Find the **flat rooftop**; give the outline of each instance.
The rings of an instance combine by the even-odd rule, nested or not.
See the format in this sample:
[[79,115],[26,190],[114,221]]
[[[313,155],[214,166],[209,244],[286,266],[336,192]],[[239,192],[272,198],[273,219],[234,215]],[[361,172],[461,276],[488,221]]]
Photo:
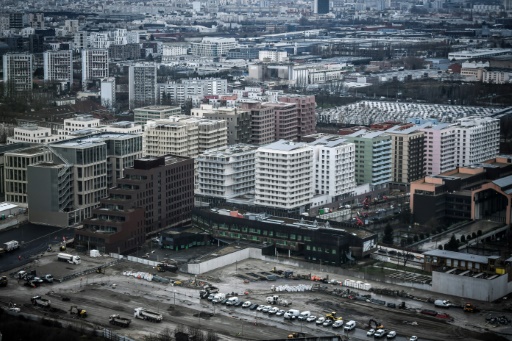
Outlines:
[[426,256],[438,257],[443,258],[459,260],[478,263],[483,264],[487,264],[489,257],[485,256],[470,254],[458,252],[442,250],[432,250],[422,253]]
[[31,155],[38,154],[43,152],[48,151],[48,149],[42,146],[37,146],[35,147],[31,147],[23,149],[16,150],[6,152],[9,154],[18,154]]

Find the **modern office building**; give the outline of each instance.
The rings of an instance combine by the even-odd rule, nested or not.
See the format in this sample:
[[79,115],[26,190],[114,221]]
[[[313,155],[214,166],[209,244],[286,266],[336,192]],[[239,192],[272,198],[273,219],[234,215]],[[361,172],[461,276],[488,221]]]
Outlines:
[[43,53],[44,73],[44,81],[51,81],[68,82],[70,87],[73,82],[73,54],[72,50],[60,50],[58,51],[46,51]]
[[257,146],[241,144],[237,144],[205,151],[196,158],[197,166],[197,180],[195,194],[199,196],[229,199],[246,195],[253,195],[255,184],[255,155]]
[[181,115],[181,107],[177,106],[159,106],[155,105],[153,106],[149,106],[145,107],[137,108],[133,110],[134,114],[134,122],[143,126],[149,121],[151,121],[170,118],[168,117],[172,116]]
[[392,152],[391,137],[382,131],[369,132],[363,129],[352,134],[344,136],[348,142],[355,143],[355,174],[357,185],[368,184],[375,189],[380,188],[392,181]]
[[155,157],[170,154],[174,155],[194,158],[204,151],[208,149],[223,147],[227,145],[227,127],[225,121],[201,119],[181,115],[179,116],[173,116],[167,119],[154,120],[147,123],[144,130],[144,155]]
[[5,192],[5,201],[27,207],[28,203],[27,194],[27,187],[28,181],[27,170],[27,166],[42,162],[52,161],[52,154],[45,146],[36,146],[14,151],[11,151],[4,154],[4,170]]
[[101,198],[107,196],[107,188],[116,184],[117,178],[123,176],[123,169],[132,165],[135,158],[140,157],[142,145],[141,135],[108,133],[101,133],[62,141],[48,145],[53,157],[53,161],[43,162],[28,166],[27,177],[27,186],[29,214],[29,220],[33,223],[64,227],[76,225],[91,216],[93,208],[98,207]]
[[274,108],[271,106],[262,106],[261,102],[257,101],[246,101],[241,103],[241,109],[250,111],[251,121],[251,144],[260,145],[265,145],[275,141],[275,125]]
[[79,115],[68,119],[64,119],[63,128],[58,130],[58,134],[61,140],[67,139],[75,132],[83,130],[89,130],[91,131],[99,129],[101,125],[101,119],[95,118],[91,115]]
[[314,7],[313,12],[316,14],[325,14],[329,13],[330,9],[330,0],[314,0],[314,4],[313,5]]
[[13,92],[18,92],[31,91],[33,87],[33,55],[26,53],[6,53],[3,57],[3,76],[4,88],[6,93]]
[[303,212],[307,205],[309,205],[313,196],[313,191],[312,182],[314,178],[313,171],[313,148],[304,143],[299,143],[288,141],[280,140],[265,146],[259,147],[256,153],[255,188],[255,198],[254,203],[257,205],[292,211]]
[[115,77],[108,77],[101,80],[100,94],[101,98],[101,104],[105,107],[109,109],[111,109],[115,107],[116,103],[116,84]]
[[85,47],[82,51],[82,86],[85,90],[88,82],[94,80],[100,80],[105,78],[109,76],[109,71],[108,67],[109,57],[107,49],[85,49]]
[[327,135],[325,136],[320,136],[312,142],[308,143],[313,149],[314,180],[313,185],[315,196],[325,196],[324,204],[333,202],[350,193],[356,187],[355,170],[355,144],[349,142],[344,138],[337,135]]
[[58,141],[60,136],[56,135],[52,135],[51,128],[42,127],[32,124],[26,125],[14,128],[14,135],[7,138],[7,144],[13,144],[21,142],[37,144],[46,144]]
[[138,107],[158,104],[157,103],[157,71],[155,63],[138,63],[129,66],[129,105],[131,109]]
[[249,111],[242,109],[226,107],[221,107],[215,108],[211,105],[207,105],[203,104],[198,108],[191,110],[191,116],[199,118],[204,118],[214,120],[224,120],[227,124],[228,144],[231,145],[243,143],[251,143],[251,117]]
[[191,46],[191,54],[196,56],[207,57],[219,57],[227,54],[228,51],[237,47],[237,42],[235,38],[209,37],[203,37],[202,42],[192,43]]
[[425,133],[420,130],[421,126],[407,124],[405,125],[398,125],[387,130],[386,133],[391,136],[392,170],[392,181],[396,183],[409,183],[425,176],[424,158],[425,148]]
[[297,124],[298,130],[296,135],[300,137],[316,133],[316,101],[314,95],[287,95],[285,96],[279,96],[278,98],[279,102],[292,103],[296,104],[297,112]]
[[170,228],[190,226],[193,206],[194,170],[194,164],[192,159],[168,155],[156,158],[146,157],[135,160],[133,167],[127,168],[124,177],[118,181],[117,186],[109,189],[109,196],[101,200],[100,207],[93,210],[93,217],[84,221],[84,228],[77,231],[75,238],[75,245],[81,250],[96,249],[103,253],[113,252],[124,253],[137,250],[139,246],[143,245],[146,239]]

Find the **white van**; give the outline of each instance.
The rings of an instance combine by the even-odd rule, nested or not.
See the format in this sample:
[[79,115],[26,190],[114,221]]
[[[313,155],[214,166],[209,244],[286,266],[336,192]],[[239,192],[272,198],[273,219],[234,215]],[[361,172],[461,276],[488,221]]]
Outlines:
[[345,324],[344,329],[346,331],[350,331],[354,329],[355,329],[356,325],[356,322],[352,320],[349,321]]
[[309,311],[304,311],[299,314],[298,319],[301,320],[305,321],[310,315],[311,317],[311,312]]
[[290,309],[284,314],[284,318],[287,319],[295,319],[300,315],[300,311],[295,309]]
[[219,303],[223,301],[226,297],[226,295],[222,293],[218,293],[216,294],[215,294],[212,300],[212,303]]
[[239,298],[237,297],[232,297],[228,299],[226,303],[227,306],[230,306],[234,305],[239,302]]

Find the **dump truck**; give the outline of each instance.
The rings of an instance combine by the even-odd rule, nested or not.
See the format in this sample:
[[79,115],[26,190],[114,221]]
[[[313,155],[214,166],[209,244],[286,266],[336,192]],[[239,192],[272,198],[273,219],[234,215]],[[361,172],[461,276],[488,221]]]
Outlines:
[[13,241],[6,242],[2,244],[2,247],[0,247],[0,254],[13,251],[19,248],[19,242],[15,240],[11,240]]
[[114,314],[109,316],[109,323],[113,325],[115,325],[126,328],[129,327],[130,323],[131,323],[131,319],[120,317],[120,315],[118,314]]
[[156,265],[155,269],[159,272],[163,272],[167,271],[171,272],[175,272],[178,270],[178,266],[174,264],[164,263],[160,263]]
[[163,316],[159,313],[151,311],[141,307],[134,309],[134,317],[140,319],[146,320],[152,322],[161,322],[163,318]]
[[44,308],[49,308],[51,303],[50,300],[43,298],[40,296],[35,296],[31,298],[31,301],[34,306],[35,305],[40,306]]
[[73,306],[71,306],[69,312],[70,310],[70,314],[75,315],[76,315],[77,318],[83,318],[87,317],[87,311],[84,309],[79,308],[75,305]]
[[6,287],[8,284],[8,278],[5,276],[1,276],[0,279],[0,287]]

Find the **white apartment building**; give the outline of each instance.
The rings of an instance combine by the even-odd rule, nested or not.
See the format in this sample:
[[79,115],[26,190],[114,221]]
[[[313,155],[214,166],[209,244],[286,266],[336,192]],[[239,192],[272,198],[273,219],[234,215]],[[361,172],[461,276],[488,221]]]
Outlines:
[[288,56],[286,51],[268,50],[262,50],[264,51],[259,51],[259,55],[258,59],[263,62],[287,62],[288,60]]
[[191,54],[196,56],[211,57],[218,57],[227,54],[228,51],[237,47],[237,43],[235,38],[204,37],[201,42],[191,44]]
[[58,141],[59,140],[59,136],[52,135],[51,128],[40,127],[36,125],[28,125],[14,128],[14,135],[7,138],[7,144],[10,144],[22,142],[40,144],[45,144]]
[[72,50],[61,50],[59,51],[45,51],[43,54],[44,78],[45,81],[62,81],[69,82],[70,86],[73,82],[73,54]]
[[175,83],[159,84],[159,97],[161,103],[165,98],[177,104],[184,104],[187,100],[196,98],[201,100],[204,96],[211,95],[227,94],[227,79],[189,79],[187,80],[182,80],[181,83]]
[[105,108],[112,109],[116,104],[116,86],[115,77],[109,77],[101,80],[100,93],[102,106],[107,107]]
[[5,192],[5,200],[8,202],[17,204],[26,208],[28,203],[27,194],[27,186],[28,182],[27,173],[27,166],[42,162],[47,162],[52,161],[52,155],[48,148],[40,146],[4,153],[4,170]]
[[137,63],[134,65],[130,65],[129,70],[129,103],[130,109],[137,107],[149,105],[155,105],[157,102],[157,69],[155,63]]
[[498,84],[502,84],[509,83],[512,78],[512,71],[505,69],[484,69],[482,75],[482,82],[485,83]]
[[90,47],[94,49],[108,49],[108,48],[113,42],[110,38],[108,32],[89,32],[88,41]]
[[187,55],[188,51],[188,46],[180,44],[165,44],[164,46],[163,44],[163,49],[162,62],[165,63],[167,58],[166,57],[172,56]]
[[109,61],[108,54],[108,50],[104,49],[82,49],[82,82],[84,90],[88,81],[97,79],[101,79],[105,78],[109,76],[108,61]]
[[345,139],[337,135],[326,135],[308,144],[313,148],[314,180],[312,183],[315,196],[325,196],[325,202],[320,204],[331,203],[345,194],[349,193],[356,187],[355,170],[355,144],[349,142]]
[[31,91],[33,87],[33,55],[26,53],[6,53],[3,57],[3,79],[5,90],[6,92],[13,91]]
[[496,157],[499,153],[500,129],[500,123],[499,119],[488,117],[469,117],[460,119],[455,126],[456,151],[457,159],[457,166],[466,166],[484,161]]
[[149,121],[152,121],[169,118],[171,116],[181,115],[181,107],[177,106],[164,106],[154,105],[152,106],[148,106],[134,109],[134,122],[143,126]]
[[178,116],[172,116],[167,119],[163,119],[152,121],[148,121],[144,128],[143,141],[144,155],[154,157],[170,154],[195,158],[202,152],[208,149],[223,147],[227,145],[227,129],[225,121],[219,121],[193,118],[189,116],[180,115]]
[[307,144],[280,140],[257,149],[256,156],[255,183],[255,199],[254,203],[257,205],[282,209],[303,211],[306,205],[311,203],[313,196],[313,191],[312,182],[314,178],[313,169],[313,148]]
[[219,148],[206,150],[196,158],[196,174],[197,172],[195,194],[203,196],[229,199],[241,196],[254,194],[255,178],[255,155],[257,146],[242,144],[238,144]]
[[109,33],[109,38],[111,38],[114,45],[138,44],[140,43],[140,37],[138,33],[139,32],[133,32],[126,29],[117,29]]

